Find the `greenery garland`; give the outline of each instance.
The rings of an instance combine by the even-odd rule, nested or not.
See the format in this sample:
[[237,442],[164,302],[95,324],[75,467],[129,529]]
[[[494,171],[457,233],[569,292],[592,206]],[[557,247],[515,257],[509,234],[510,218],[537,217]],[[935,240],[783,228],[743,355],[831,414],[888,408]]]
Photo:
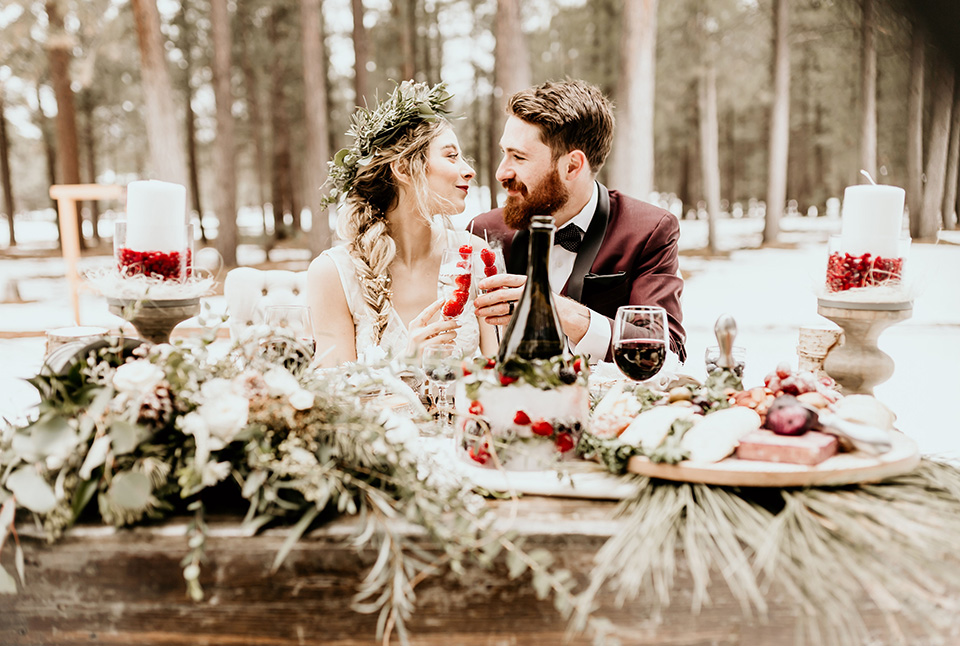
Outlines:
[[[0,436],[0,550],[9,535],[15,539],[15,572],[24,585],[24,558],[14,526],[15,506],[40,521],[51,543],[76,522],[98,511],[102,521],[120,527],[174,514],[191,514],[182,572],[190,598],[201,600],[204,594],[199,582],[206,543],[205,508],[223,501],[225,492],[248,505],[243,527],[251,532],[272,524],[288,524],[294,527],[271,565],[275,572],[297,541],[319,519],[340,513],[361,516],[365,526],[358,537],[347,537],[353,547],[376,550],[378,558],[359,586],[351,607],[362,613],[379,613],[378,638],[387,643],[394,634],[408,644],[406,625],[414,610],[418,582],[448,569],[459,573],[470,562],[486,567],[503,557],[513,578],[528,572],[540,598],[552,597],[556,607],[568,617],[576,604],[571,573],[553,569],[551,554],[539,550],[528,553],[512,534],[494,528],[493,515],[471,487],[418,448],[419,429],[411,420],[367,402],[371,385],[390,377],[358,365],[352,373],[302,374],[263,361],[258,346],[238,346],[223,357],[209,351],[212,335],[205,339],[155,347],[125,343],[89,349],[63,371],[44,370],[33,382],[42,397],[38,418],[25,426],[5,425]],[[426,552],[396,527],[395,518],[420,525],[438,551]],[[17,580],[0,564],[0,593],[17,593]]]

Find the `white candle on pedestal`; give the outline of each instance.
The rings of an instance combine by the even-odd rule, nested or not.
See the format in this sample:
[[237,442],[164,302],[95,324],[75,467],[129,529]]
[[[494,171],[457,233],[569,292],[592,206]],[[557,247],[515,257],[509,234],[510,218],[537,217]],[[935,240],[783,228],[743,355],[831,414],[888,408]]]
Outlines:
[[136,251],[159,251],[164,252],[183,251],[186,245],[185,235],[186,225],[186,189],[182,185],[154,180],[130,182],[127,187],[127,208],[126,247]]
[[905,191],[899,187],[884,185],[859,185],[847,187],[844,193],[840,244],[842,252],[858,256],[868,253],[875,257],[896,258],[900,256],[899,243],[901,234]]

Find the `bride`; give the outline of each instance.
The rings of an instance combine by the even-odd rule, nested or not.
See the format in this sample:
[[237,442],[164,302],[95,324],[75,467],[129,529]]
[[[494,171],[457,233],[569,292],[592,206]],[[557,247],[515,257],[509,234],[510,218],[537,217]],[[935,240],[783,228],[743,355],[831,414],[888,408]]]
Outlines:
[[475,173],[462,157],[456,134],[444,116],[449,95],[441,84],[430,88],[424,83],[404,82],[372,110],[358,108],[349,133],[354,139],[353,146],[338,153],[330,165],[330,201],[344,200],[336,231],[347,244],[328,249],[312,261],[307,274],[307,297],[315,336],[318,365],[325,367],[356,360],[377,345],[389,356],[415,355],[427,346],[454,342],[467,357],[479,348],[487,356],[497,351],[493,328],[476,318],[471,301],[460,317],[447,320],[440,316],[443,299],[437,299],[437,286],[443,248],[483,244],[483,240],[461,231],[452,231],[447,216],[463,212],[469,184]]

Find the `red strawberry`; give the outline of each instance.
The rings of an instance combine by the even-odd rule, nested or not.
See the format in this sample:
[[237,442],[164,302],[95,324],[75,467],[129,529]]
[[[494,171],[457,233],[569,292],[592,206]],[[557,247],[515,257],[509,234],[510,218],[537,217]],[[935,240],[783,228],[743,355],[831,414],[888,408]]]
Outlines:
[[462,290],[469,290],[471,282],[471,278],[470,274],[461,274],[455,277],[455,282],[458,288]]
[[463,306],[454,301],[449,301],[444,303],[442,310],[443,316],[449,318],[454,318],[462,313],[463,309]]
[[535,434],[541,436],[548,437],[552,435],[554,430],[552,426],[547,420],[540,419],[531,423],[531,431]]
[[462,371],[465,376],[472,374],[472,362],[469,360],[463,360],[461,367]]
[[580,357],[576,358],[573,364],[573,370],[578,373],[582,370],[582,361]]
[[561,453],[565,453],[573,449],[575,446],[574,438],[570,433],[562,432],[556,436],[555,442],[556,450]]
[[494,368],[496,364],[495,359],[489,357],[484,367],[486,369],[490,369]]
[[469,258],[472,254],[473,250],[472,246],[468,244],[463,244],[465,245],[460,246],[459,251],[460,255],[465,259]]
[[476,401],[472,401],[468,408],[468,412],[473,415],[483,415],[483,406],[480,401],[474,400]]
[[516,412],[513,422],[518,425],[530,425],[531,421],[528,415],[523,411],[521,410]]
[[518,378],[501,374],[499,378],[501,385],[506,386],[510,385],[518,380]]
[[489,249],[485,248],[480,251],[480,256],[482,261],[485,266],[489,267],[494,265],[496,257],[493,251]]
[[485,464],[488,459],[490,454],[483,447],[479,447],[471,446],[468,451],[469,457],[480,464]]
[[495,266],[489,265],[484,267],[484,272],[485,276],[489,277],[498,274],[497,269]]
[[469,270],[470,268],[470,262],[465,258],[462,260],[457,262],[456,267],[462,269]]
[[450,318],[458,316],[462,313],[469,296],[469,292],[459,289],[454,291],[452,296],[443,306],[443,315]]

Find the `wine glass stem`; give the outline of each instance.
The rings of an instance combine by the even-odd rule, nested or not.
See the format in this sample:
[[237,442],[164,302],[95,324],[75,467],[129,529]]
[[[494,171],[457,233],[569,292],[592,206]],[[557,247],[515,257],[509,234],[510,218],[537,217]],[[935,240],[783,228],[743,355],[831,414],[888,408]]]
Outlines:
[[448,404],[447,394],[448,386],[442,382],[437,383],[438,395],[438,400],[437,404],[438,410],[438,417],[441,427],[446,428],[451,425],[451,421],[450,410]]

